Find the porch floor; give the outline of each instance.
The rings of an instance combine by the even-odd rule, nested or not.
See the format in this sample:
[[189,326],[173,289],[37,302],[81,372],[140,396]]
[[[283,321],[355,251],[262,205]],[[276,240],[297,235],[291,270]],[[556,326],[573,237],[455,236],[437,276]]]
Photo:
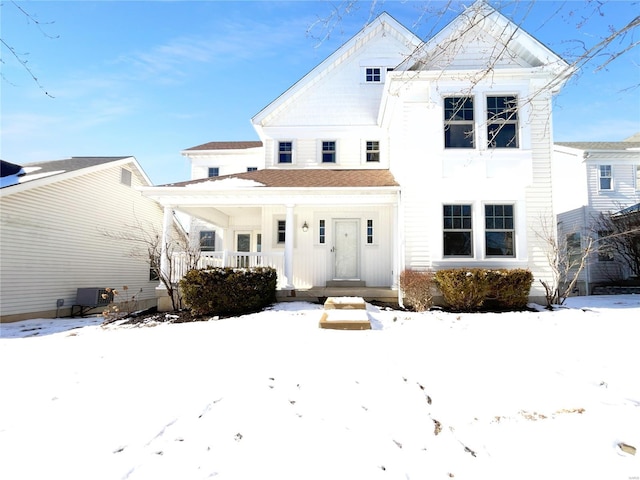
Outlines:
[[328,297],[360,297],[369,302],[374,301],[396,305],[398,304],[398,291],[388,287],[337,287],[313,287],[304,289],[286,290],[281,290],[277,292],[277,299],[279,302],[292,301],[305,301],[323,304]]

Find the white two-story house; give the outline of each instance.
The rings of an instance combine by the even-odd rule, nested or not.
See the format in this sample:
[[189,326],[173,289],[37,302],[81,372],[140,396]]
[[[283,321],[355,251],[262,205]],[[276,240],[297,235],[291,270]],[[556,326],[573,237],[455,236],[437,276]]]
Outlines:
[[566,246],[569,255],[578,255],[591,243],[593,252],[587,257],[585,267],[579,274],[577,288],[581,294],[590,294],[594,286],[629,278],[633,273],[622,259],[607,250],[605,238],[609,232],[602,230],[603,225],[599,218],[601,214],[618,214],[638,210],[640,201],[640,139],[637,135],[624,141],[616,142],[557,142],[554,149],[554,187],[559,239],[561,244]]
[[[194,180],[144,189],[144,193],[164,205],[167,226],[175,209],[191,215],[207,228],[201,242],[210,257],[229,265],[268,264],[278,267],[280,294],[294,296],[336,294],[331,288],[352,287],[365,297],[397,297],[398,276],[405,269],[427,270],[458,267],[529,268],[536,278],[531,293],[532,299],[544,297],[537,280],[551,276],[544,244],[536,234],[541,217],[553,214],[551,171],[552,148],[551,101],[571,72],[566,62],[481,0],[475,3],[426,43],[384,12],[293,86],[252,118],[264,160],[257,169],[226,174],[222,166],[201,161],[206,154],[220,162],[220,153],[204,144],[200,158],[191,148]],[[209,175],[208,168],[219,166],[218,176]]]

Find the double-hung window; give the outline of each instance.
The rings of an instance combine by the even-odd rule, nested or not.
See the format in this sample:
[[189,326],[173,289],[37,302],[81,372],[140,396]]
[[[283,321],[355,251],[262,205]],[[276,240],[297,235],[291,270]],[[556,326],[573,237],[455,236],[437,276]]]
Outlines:
[[487,99],[487,134],[488,148],[518,148],[518,121],[517,96],[489,96]]
[[611,165],[599,165],[599,190],[612,190],[612,170]]
[[582,253],[581,236],[580,232],[568,233],[565,237],[566,249],[566,255],[569,269],[579,265],[582,257]]
[[204,252],[207,251],[215,251],[215,231],[200,231],[199,236],[199,240],[200,250]]
[[472,97],[446,97],[444,100],[444,134],[445,148],[475,148],[474,135],[474,103]]
[[208,177],[215,177],[219,176],[219,167],[209,167],[208,170]]
[[381,82],[382,77],[381,74],[381,68],[379,67],[367,67],[365,70],[365,79],[367,83],[377,83]]
[[513,205],[498,205],[485,205],[485,240],[486,256],[504,256],[511,257],[515,256],[515,244],[514,209]]
[[292,141],[283,141],[278,143],[278,163],[292,163],[292,156],[293,152],[292,147]]
[[284,220],[278,220],[277,223],[277,243],[282,244],[280,243],[285,243],[286,237],[286,221]]
[[336,141],[322,141],[322,163],[336,163]]
[[443,205],[443,256],[448,257],[457,256],[472,257],[472,209],[471,205]]
[[380,162],[380,148],[379,141],[366,141],[366,162]]

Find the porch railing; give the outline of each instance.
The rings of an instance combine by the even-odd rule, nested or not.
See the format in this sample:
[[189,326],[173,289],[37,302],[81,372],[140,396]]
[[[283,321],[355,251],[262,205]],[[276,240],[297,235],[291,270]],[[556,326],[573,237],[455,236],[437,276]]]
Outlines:
[[[278,287],[285,285],[284,272],[284,253],[280,252],[244,252],[221,251],[217,252],[203,252],[197,262],[197,268],[200,269],[210,267],[231,267],[235,268],[264,267],[271,267],[276,270],[278,277]],[[171,259],[172,282],[178,282],[187,273],[189,266],[187,254],[183,253],[174,253]]]

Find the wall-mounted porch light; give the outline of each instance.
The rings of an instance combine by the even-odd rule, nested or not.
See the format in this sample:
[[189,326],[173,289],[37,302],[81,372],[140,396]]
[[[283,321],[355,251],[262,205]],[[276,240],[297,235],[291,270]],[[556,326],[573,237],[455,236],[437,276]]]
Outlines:
[[303,232],[307,232],[309,228],[308,223],[305,221],[302,226],[302,230]]

